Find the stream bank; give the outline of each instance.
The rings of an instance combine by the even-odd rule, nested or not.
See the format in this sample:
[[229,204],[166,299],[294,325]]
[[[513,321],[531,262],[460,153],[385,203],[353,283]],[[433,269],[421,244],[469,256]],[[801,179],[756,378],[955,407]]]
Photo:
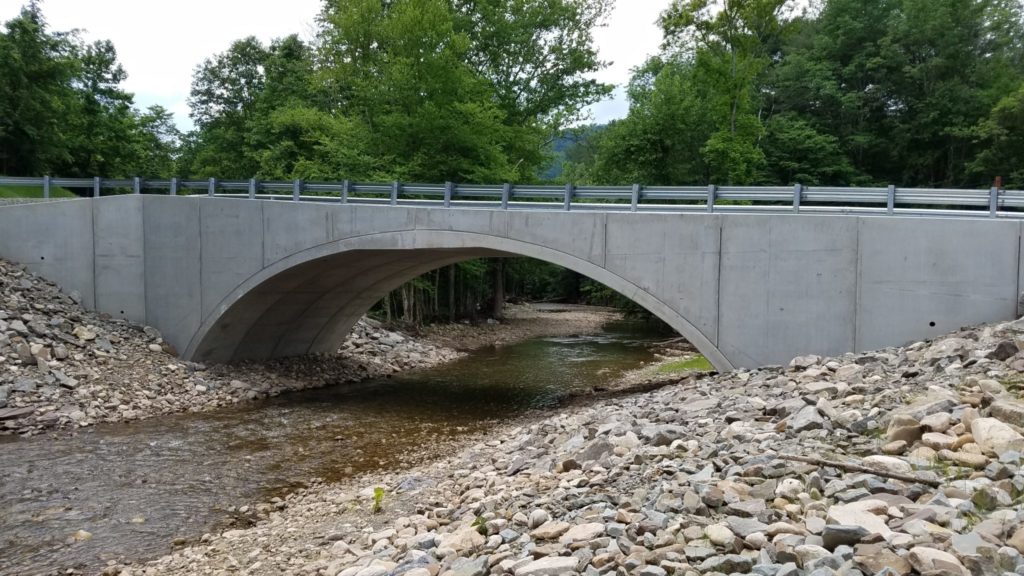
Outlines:
[[[742,574],[835,576],[864,574],[961,576],[1024,573],[1024,403],[1020,398],[1024,383],[1023,321],[967,329],[933,341],[834,358],[802,355],[787,365],[695,378],[651,392],[604,400],[535,419],[496,426],[440,461],[410,469],[334,483],[320,483],[260,507],[262,520],[253,527],[204,536],[201,542],[148,564],[109,567],[108,575],[211,574],[362,576],[524,576],[636,574],[642,576]],[[384,512],[373,513],[376,489]]]
[[421,338],[388,329],[368,317],[359,321],[337,355],[299,357],[269,361],[207,366],[178,359],[175,351],[154,328],[118,320],[82,309],[76,295],[61,293],[57,286],[26,271],[23,266],[0,260],[0,434],[33,435],[53,431],[72,431],[100,423],[136,421],[162,415],[213,410],[306,389],[355,382],[435,366],[462,357],[463,351],[493,345],[505,345],[528,338],[599,333],[603,324],[620,316],[615,310],[583,307],[510,306],[507,320],[497,323],[429,327]]
[[514,421],[532,421],[572,402],[592,401],[590,388],[614,382],[622,372],[655,359],[648,342],[654,337],[619,325],[616,331],[593,335],[544,338],[480,349],[445,364],[339,386],[305,390],[216,410],[170,415],[133,422],[100,424],[79,430],[74,436],[0,439],[0,550],[0,574],[96,573],[108,562],[135,562],[167,553],[174,544],[198,543],[204,534],[248,527],[272,509],[300,487],[321,482],[343,482],[352,477],[415,468],[448,456],[467,438],[485,434]]

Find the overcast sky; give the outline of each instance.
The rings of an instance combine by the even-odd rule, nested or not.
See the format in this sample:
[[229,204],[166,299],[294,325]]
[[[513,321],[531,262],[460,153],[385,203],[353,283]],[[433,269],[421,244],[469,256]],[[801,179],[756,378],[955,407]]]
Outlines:
[[[252,35],[265,41],[297,32],[308,39],[312,34],[314,18],[319,11],[321,0],[175,0],[42,0],[43,12],[52,30],[81,29],[86,40],[107,39],[113,41],[128,76],[125,88],[134,93],[139,107],[159,104],[172,111],[179,126],[189,128],[187,98],[193,69],[206,58],[227,48],[233,40]],[[607,27],[595,32],[602,59],[613,63],[597,75],[598,80],[622,86],[628,81],[630,69],[642,63],[647,56],[657,51],[662,36],[654,21],[671,0],[618,0]],[[596,121],[602,122],[626,115],[627,104],[621,87],[612,99],[595,105],[591,110]],[[15,17],[25,0],[0,0],[0,20],[5,21]]]

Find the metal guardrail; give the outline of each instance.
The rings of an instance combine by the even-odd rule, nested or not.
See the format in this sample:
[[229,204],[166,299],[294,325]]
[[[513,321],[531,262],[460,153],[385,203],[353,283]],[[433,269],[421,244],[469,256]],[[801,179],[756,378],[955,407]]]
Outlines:
[[776,186],[601,186],[496,184],[492,185],[455,184],[329,182],[236,180],[146,179],[59,178],[44,177],[0,177],[0,185],[40,186],[44,198],[49,198],[53,186],[85,190],[92,197],[114,194],[137,194],[202,195],[217,197],[402,206],[431,206],[525,210],[584,210],[632,212],[782,213],[847,214],[961,217],[1024,218],[1024,190],[982,189],[947,189],[884,187]]

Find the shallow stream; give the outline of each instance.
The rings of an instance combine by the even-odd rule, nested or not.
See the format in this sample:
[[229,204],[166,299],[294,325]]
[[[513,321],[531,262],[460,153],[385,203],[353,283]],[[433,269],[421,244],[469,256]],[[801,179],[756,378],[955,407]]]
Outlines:
[[[442,449],[446,440],[486,430],[529,411],[554,409],[571,394],[611,383],[624,372],[654,359],[648,343],[660,337],[629,324],[615,323],[602,335],[532,340],[508,346],[482,349],[463,359],[435,368],[378,380],[289,394],[262,402],[219,411],[163,417],[136,423],[93,426],[70,438],[0,438],[0,575],[42,574],[74,568],[95,574],[111,559],[149,559],[169,552],[175,538],[193,539],[229,525],[233,509],[267,499],[316,477],[331,480],[378,469],[398,469]],[[70,537],[81,529],[92,534],[89,540],[73,541]]]

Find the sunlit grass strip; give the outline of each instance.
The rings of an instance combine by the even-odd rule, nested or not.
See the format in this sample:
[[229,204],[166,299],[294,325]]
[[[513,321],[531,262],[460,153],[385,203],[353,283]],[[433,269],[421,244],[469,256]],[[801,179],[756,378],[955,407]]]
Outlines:
[[714,367],[702,354],[694,357],[674,361],[659,365],[657,369],[658,373],[675,373],[693,371],[713,371]]
[[[11,185],[0,185],[0,198],[12,199],[17,198],[43,198],[43,190],[41,186]],[[64,188],[51,185],[50,194],[52,198],[72,198],[76,196],[70,191]]]

